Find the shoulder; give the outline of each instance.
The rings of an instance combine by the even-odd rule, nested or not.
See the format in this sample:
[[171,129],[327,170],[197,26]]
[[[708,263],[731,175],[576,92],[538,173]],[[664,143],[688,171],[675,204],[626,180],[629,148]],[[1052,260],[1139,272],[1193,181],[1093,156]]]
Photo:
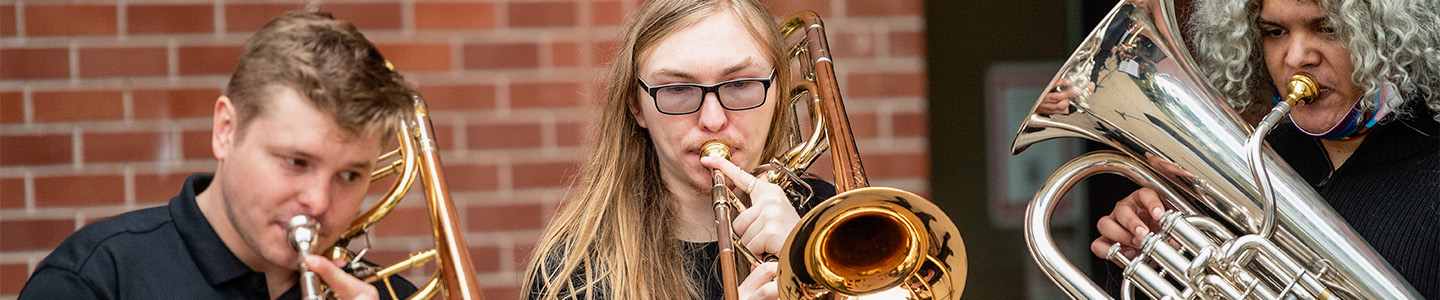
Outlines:
[[[583,260],[573,269],[567,271],[564,267],[569,252],[556,250],[547,252],[544,257],[539,258],[531,273],[526,285],[522,289],[522,299],[586,299],[603,300],[607,294],[605,284],[588,284],[585,265]],[[559,280],[560,286],[556,291],[556,298],[549,298],[545,296],[551,292],[551,282],[562,276],[567,276],[568,280]],[[569,288],[564,287],[568,282]]]
[[39,264],[21,293],[30,296],[59,293],[71,297],[83,294],[86,290],[98,293],[107,289],[119,276],[118,262],[127,256],[146,255],[165,239],[179,240],[165,205],[129,212],[99,221],[83,227],[65,240]]
[[151,245],[154,239],[167,233],[175,238],[173,222],[165,205],[125,213],[84,226],[69,237],[37,267],[37,271],[42,268],[52,267],[78,271],[83,268],[95,253],[103,251],[111,246],[140,246]]

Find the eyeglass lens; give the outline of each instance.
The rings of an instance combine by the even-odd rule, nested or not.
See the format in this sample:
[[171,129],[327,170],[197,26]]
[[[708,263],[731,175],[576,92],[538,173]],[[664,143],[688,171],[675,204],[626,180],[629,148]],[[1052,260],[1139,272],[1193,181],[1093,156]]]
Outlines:
[[[697,111],[703,102],[706,88],[699,85],[674,85],[659,88],[654,94],[658,110],[666,113],[681,114]],[[723,107],[732,110],[739,110],[753,108],[763,104],[766,96],[766,87],[758,80],[741,80],[721,84],[714,88]]]

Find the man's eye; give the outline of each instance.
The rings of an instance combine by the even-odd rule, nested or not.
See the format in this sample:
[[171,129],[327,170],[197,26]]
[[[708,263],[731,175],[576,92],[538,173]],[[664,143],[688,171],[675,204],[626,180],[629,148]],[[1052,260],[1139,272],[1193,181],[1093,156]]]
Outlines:
[[1260,35],[1267,37],[1277,37],[1282,35],[1286,33],[1284,30],[1278,29],[1270,29],[1266,30],[1262,30]]
[[308,161],[302,159],[294,158],[288,158],[284,158],[287,165],[294,167],[300,168],[304,168],[308,167]]
[[341,179],[347,182],[354,182],[359,180],[361,175],[357,172],[343,172],[339,175]]

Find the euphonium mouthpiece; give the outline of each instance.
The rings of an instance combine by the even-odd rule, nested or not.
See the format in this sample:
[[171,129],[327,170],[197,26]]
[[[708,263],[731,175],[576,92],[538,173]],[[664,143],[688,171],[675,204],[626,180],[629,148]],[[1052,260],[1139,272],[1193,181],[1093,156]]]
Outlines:
[[1287,85],[1288,91],[1285,101],[1292,105],[1303,104],[1309,104],[1313,102],[1318,94],[1318,85],[1310,74],[1302,71],[1292,75]]
[[702,156],[711,157],[715,157],[729,160],[732,152],[728,146],[718,141],[708,141],[702,147]]

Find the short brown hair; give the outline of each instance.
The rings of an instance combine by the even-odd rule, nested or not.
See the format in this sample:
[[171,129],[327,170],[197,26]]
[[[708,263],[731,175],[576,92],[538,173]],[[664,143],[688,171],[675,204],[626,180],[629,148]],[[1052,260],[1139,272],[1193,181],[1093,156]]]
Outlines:
[[412,106],[409,97],[413,92],[388,65],[377,49],[350,23],[334,19],[329,13],[321,12],[291,11],[276,17],[249,38],[236,70],[230,79],[226,95],[236,107],[237,132],[243,133],[249,121],[263,114],[269,101],[267,89],[277,86],[292,88],[302,95],[318,110],[332,117],[339,127],[353,134],[360,134],[374,130],[385,130],[387,137],[398,121]]

